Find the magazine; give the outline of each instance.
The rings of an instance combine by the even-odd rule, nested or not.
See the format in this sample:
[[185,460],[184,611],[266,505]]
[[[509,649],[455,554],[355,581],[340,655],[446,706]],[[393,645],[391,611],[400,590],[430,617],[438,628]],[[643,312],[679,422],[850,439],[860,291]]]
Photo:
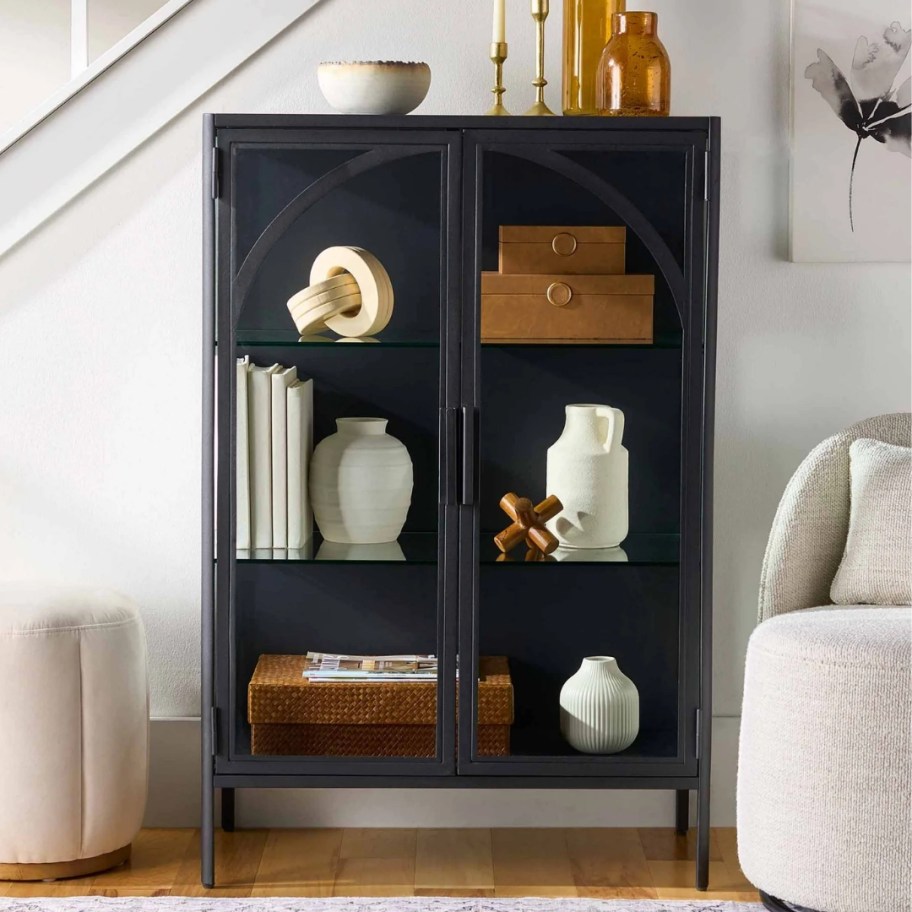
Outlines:
[[438,673],[438,662],[436,656],[419,654],[387,655],[373,656],[308,652],[303,676],[312,682],[343,681],[435,681]]

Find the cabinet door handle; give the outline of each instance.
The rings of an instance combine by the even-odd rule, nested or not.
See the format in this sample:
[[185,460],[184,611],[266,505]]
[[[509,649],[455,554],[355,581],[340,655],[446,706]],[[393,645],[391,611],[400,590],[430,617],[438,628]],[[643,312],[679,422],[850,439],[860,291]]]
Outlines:
[[464,405],[461,409],[461,448],[460,471],[460,504],[465,505],[470,505],[474,503],[475,495],[476,436],[476,411],[474,407]]
[[460,460],[458,456],[461,445],[459,429],[460,419],[460,410],[452,407],[440,408],[439,438],[441,447],[448,447],[444,452],[449,453],[440,470],[439,501],[446,506],[454,505],[458,503],[459,476],[461,472]]

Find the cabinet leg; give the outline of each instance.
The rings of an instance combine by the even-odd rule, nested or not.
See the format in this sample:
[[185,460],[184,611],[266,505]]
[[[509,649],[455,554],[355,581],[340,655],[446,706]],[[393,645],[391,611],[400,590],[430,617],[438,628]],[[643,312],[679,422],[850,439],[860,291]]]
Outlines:
[[221,788],[221,827],[224,832],[234,832],[235,828],[235,788]]
[[675,818],[675,830],[678,835],[684,835],[688,832],[689,826],[689,790],[676,790]]
[[696,889],[702,891],[708,889],[709,873],[710,836],[710,789],[708,781],[702,783],[698,792],[697,811],[697,841],[696,864]]
[[204,779],[202,791],[202,806],[200,839],[201,881],[204,887],[213,887],[215,883],[215,858],[214,835],[215,824],[214,815],[214,789],[211,783],[211,776],[204,775]]

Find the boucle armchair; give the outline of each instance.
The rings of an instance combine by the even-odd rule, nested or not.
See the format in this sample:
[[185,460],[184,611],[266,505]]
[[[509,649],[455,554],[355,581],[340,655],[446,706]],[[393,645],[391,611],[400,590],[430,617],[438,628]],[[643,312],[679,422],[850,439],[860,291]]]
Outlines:
[[912,608],[906,606],[832,605],[829,591],[845,551],[850,515],[850,445],[862,437],[908,447],[912,433],[912,415],[894,413],[864,421],[819,444],[803,462],[787,487],[775,517],[763,565],[759,607],[761,623],[751,637],[747,655],[738,776],[738,844],[740,864],[770,910],[784,910],[792,904],[825,912],[910,912],[912,908],[912,631]]

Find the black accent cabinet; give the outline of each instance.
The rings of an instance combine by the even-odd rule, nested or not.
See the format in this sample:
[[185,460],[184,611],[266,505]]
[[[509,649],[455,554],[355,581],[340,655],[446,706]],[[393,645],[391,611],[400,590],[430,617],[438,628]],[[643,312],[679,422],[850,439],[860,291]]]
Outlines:
[[[711,688],[712,456],[719,186],[719,121],[714,118],[653,119],[219,115],[204,117],[204,218],[202,643],[203,788],[202,881],[214,883],[215,790],[222,790],[222,827],[234,827],[234,788],[276,787],[654,788],[677,792],[676,826],[688,828],[688,792],[697,792],[697,885],[705,889],[708,873]],[[282,363],[314,382],[314,440],[332,434],[335,417],[377,415],[409,450],[416,478],[406,526],[393,546],[339,546],[318,537],[298,551],[236,551],[236,357],[262,365]],[[433,653],[439,657],[434,757],[254,755],[246,690],[260,654],[301,654],[309,649],[353,653]],[[653,344],[481,344],[480,272],[497,269],[500,225],[626,225],[626,272],[655,275]],[[630,463],[630,535],[612,556],[584,551],[554,562],[497,561],[491,537],[507,523],[497,504],[505,491],[544,497],[546,448],[561,434],[566,403],[606,402],[624,411]],[[385,264],[396,292],[393,319],[375,339],[298,338],[285,302],[308,283],[311,265],[320,251],[335,244],[367,248]],[[590,653],[612,654],[640,691],[640,732],[632,746],[612,756],[577,753],[560,737],[558,701],[561,685]],[[479,748],[477,686],[479,656],[509,657],[515,700],[510,755],[492,756]]]

